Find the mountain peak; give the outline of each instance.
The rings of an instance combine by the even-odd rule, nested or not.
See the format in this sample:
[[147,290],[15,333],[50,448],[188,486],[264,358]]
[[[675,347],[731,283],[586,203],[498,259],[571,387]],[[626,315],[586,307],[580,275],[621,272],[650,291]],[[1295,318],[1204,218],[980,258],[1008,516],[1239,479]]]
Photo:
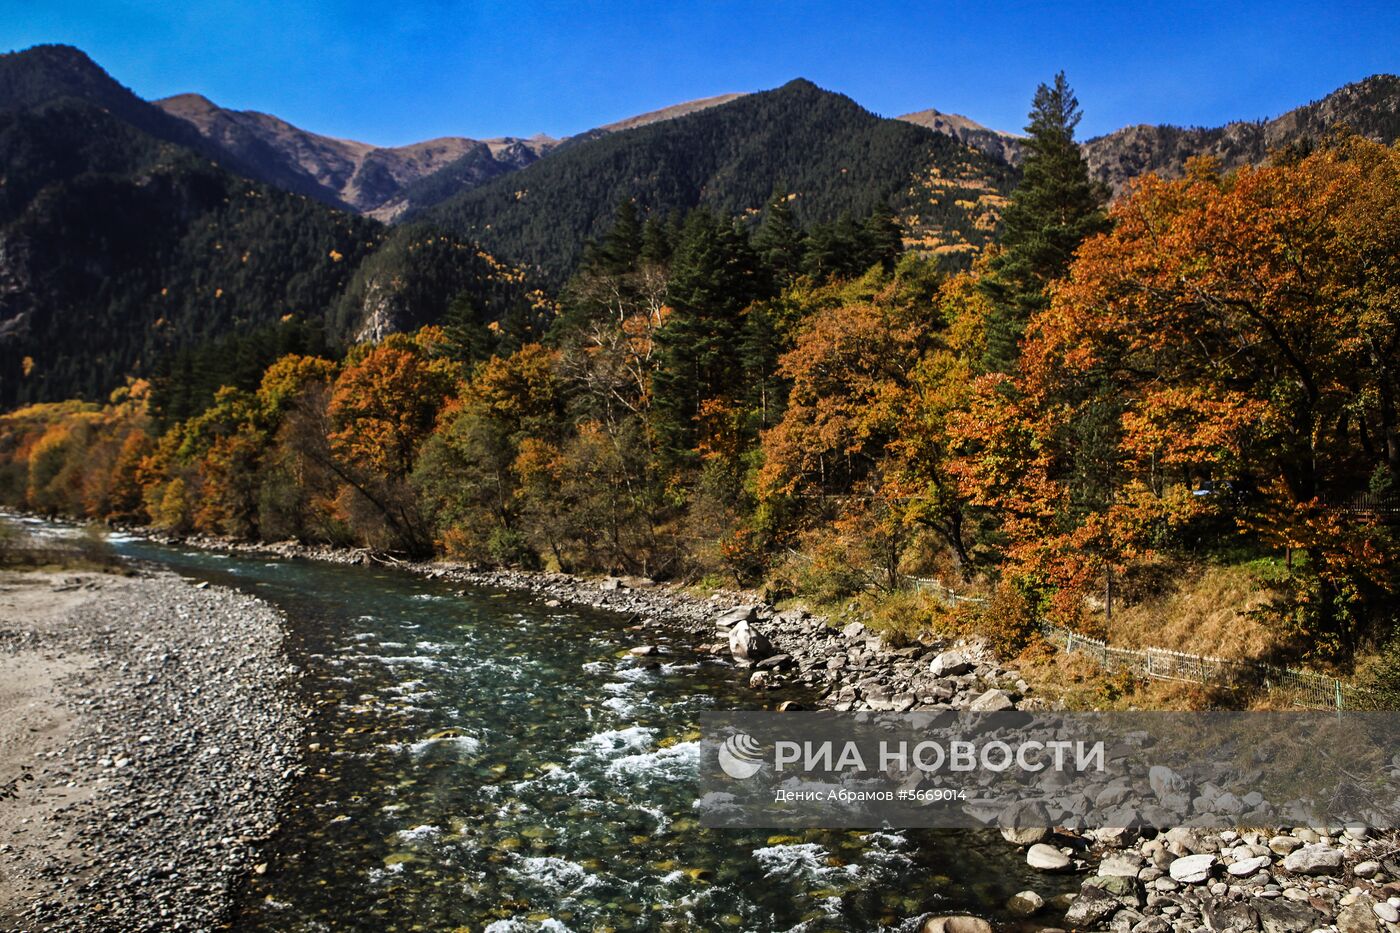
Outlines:
[[948,136],[1010,164],[1019,164],[1022,156],[1020,142],[1024,137],[991,129],[965,116],[930,108],[896,117],[901,121],[914,124]]
[[23,50],[0,55],[0,109],[24,109],[66,98],[82,99],[109,109],[143,102],[109,75],[84,52],[72,46],[55,44],[36,46]]
[[614,132],[637,128],[661,121],[678,118],[685,115],[725,104],[744,96],[744,93],[727,93],[679,103],[601,126],[597,130],[607,132]]

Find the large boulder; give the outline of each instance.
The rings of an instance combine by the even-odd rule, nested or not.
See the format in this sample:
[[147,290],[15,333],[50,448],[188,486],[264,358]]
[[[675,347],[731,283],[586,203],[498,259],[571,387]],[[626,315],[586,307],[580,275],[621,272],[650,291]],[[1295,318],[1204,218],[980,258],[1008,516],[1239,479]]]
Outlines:
[[745,665],[753,664],[773,654],[773,647],[766,637],[745,619],[736,623],[729,631],[729,646],[731,654],[736,661]]
[[1339,933],[1377,933],[1380,929],[1375,911],[1378,904],[1371,896],[1363,894],[1357,900],[1341,909],[1337,914],[1335,922]]
[[1150,768],[1148,773],[1149,785],[1158,798],[1162,800],[1187,792],[1187,784],[1184,778],[1168,767],[1160,765],[1155,765]]
[[1071,929],[1078,930],[1096,929],[1123,906],[1117,897],[1095,885],[1085,884],[1071,903],[1065,915],[1065,922]]
[[934,658],[930,666],[930,673],[936,677],[955,676],[967,673],[973,670],[975,665],[966,656],[963,652],[956,650],[949,650],[941,653]]
[[1304,904],[1282,898],[1267,900],[1261,898],[1251,902],[1259,918],[1264,933],[1308,933],[1323,924],[1323,917],[1319,912]]

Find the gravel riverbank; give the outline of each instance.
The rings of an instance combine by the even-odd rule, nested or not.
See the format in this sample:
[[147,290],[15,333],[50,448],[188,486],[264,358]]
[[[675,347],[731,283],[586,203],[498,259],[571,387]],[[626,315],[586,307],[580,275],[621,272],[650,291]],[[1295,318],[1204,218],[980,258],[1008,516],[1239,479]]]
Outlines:
[[295,674],[282,653],[283,621],[279,613],[257,599],[225,588],[198,586],[168,572],[119,577],[101,573],[0,573],[0,928],[82,930],[210,929],[227,922],[233,891],[258,864],[257,847],[277,826],[281,799],[297,772],[303,715],[291,691]]

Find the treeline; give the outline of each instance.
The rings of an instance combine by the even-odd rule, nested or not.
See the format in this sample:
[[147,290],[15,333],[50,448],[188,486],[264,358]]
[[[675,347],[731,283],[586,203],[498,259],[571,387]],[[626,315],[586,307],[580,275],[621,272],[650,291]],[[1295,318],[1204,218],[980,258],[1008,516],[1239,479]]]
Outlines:
[[759,583],[832,600],[933,572],[986,587],[993,601],[979,624],[1008,648],[1025,640],[1037,615],[1092,633],[1102,626],[1100,595],[1130,593],[1179,557],[1204,554],[1293,555],[1272,617],[1310,651],[1338,658],[1391,635],[1397,567],[1394,530],[1349,504],[1390,496],[1400,469],[1400,309],[1400,151],[1357,138],[1339,138],[1313,153],[1226,175],[1202,161],[1181,181],[1146,178],[1107,212],[1072,139],[1078,104],[1061,78],[1036,95],[1023,185],[1012,198],[1002,248],[950,278],[931,259],[899,254],[899,230],[881,210],[860,221],[802,231],[780,195],[755,231],[701,208],[677,224],[624,205],[559,298],[560,313],[543,337],[481,324],[464,310],[439,326],[358,346],[341,362],[294,354],[273,362],[253,388],[223,388],[210,408],[161,432],[152,425],[146,385],[120,390],[109,405],[37,405],[0,419],[0,497],[34,508],[236,536],[361,544],[490,564]]

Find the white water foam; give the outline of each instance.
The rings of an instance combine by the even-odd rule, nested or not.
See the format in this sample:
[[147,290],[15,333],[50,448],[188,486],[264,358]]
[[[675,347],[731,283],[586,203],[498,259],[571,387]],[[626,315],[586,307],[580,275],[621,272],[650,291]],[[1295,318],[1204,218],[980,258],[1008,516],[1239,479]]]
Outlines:
[[395,832],[395,838],[402,842],[413,843],[435,839],[441,836],[441,828],[431,824],[423,824]]
[[522,880],[542,886],[557,896],[573,895],[597,885],[600,880],[580,865],[569,860],[553,856],[521,857],[506,870]]
[[679,781],[693,778],[698,772],[700,757],[700,745],[696,742],[683,742],[651,751],[623,756],[610,763],[607,769],[608,776],[615,779],[625,777],[642,777],[654,780]]

